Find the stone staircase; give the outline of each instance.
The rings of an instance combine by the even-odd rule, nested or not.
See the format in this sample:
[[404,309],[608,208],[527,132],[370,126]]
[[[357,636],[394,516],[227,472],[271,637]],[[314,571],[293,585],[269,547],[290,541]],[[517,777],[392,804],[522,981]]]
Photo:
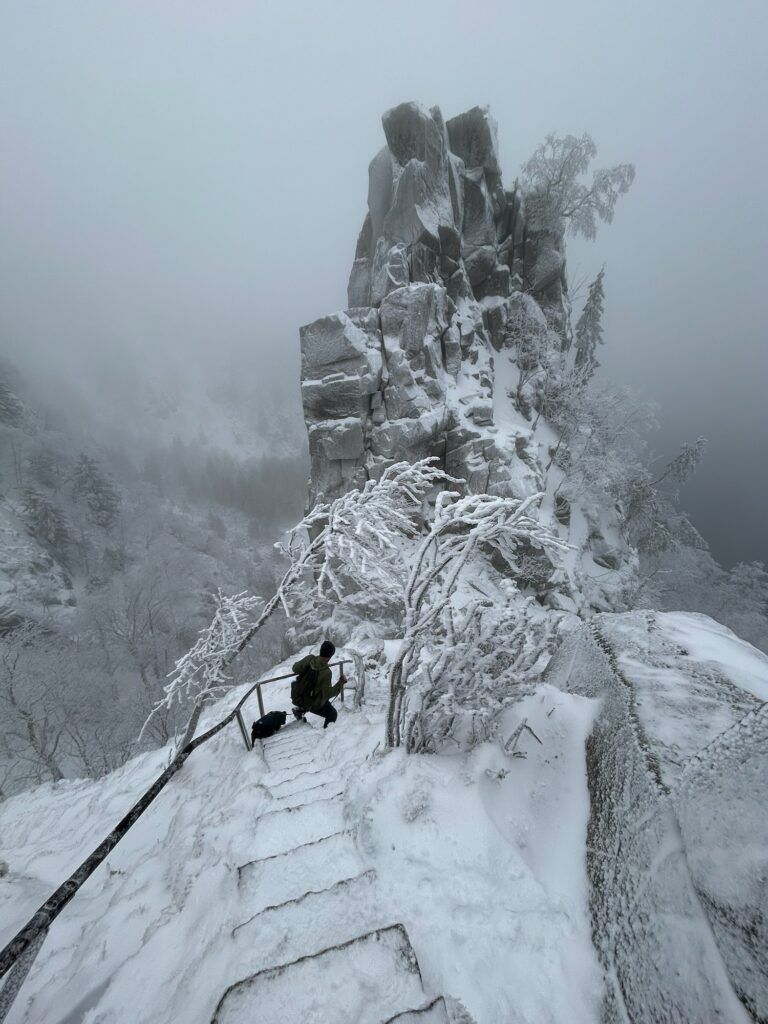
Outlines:
[[211,1024],[246,1024],[258,1019],[276,1024],[450,1024],[444,997],[425,993],[417,959],[404,926],[393,919],[381,900],[375,872],[365,868],[356,848],[353,829],[345,819],[342,795],[344,784],[322,731],[304,723],[293,723],[262,745],[268,772],[259,781],[273,795],[273,809],[259,817],[254,834],[254,859],[238,867],[238,880],[242,920],[233,930],[233,939],[252,972],[227,988],[216,1008]]

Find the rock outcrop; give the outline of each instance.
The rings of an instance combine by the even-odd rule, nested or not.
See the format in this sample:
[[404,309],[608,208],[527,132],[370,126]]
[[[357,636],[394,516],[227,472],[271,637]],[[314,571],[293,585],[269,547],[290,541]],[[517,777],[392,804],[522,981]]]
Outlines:
[[[445,122],[439,109],[406,102],[382,116],[386,144],[369,166],[368,210],[359,238],[348,286],[348,308],[301,327],[302,392],[311,463],[308,505],[329,501],[381,474],[392,462],[437,457],[446,473],[464,480],[469,491],[521,498],[548,490],[558,435],[539,421],[541,380],[547,353],[560,353],[570,345],[570,306],[566,288],[563,234],[526,221],[523,196],[503,187],[496,140],[496,126],[487,109],[478,107]],[[580,595],[574,604],[567,586],[558,595],[545,587],[556,607],[575,609],[579,602],[601,611],[622,607],[620,594],[634,572],[634,556],[621,541],[614,509],[573,511],[552,493],[543,503],[552,504],[562,535],[579,549]]]
[[368,213],[359,237],[348,289],[349,308],[301,329],[303,401],[311,454],[310,502],[328,500],[378,474],[392,461],[438,455],[449,473],[465,478],[472,490],[520,496],[533,492],[541,482],[524,443],[508,445],[497,434],[494,411],[495,393],[494,354],[512,343],[509,321],[519,322],[521,310],[565,330],[567,308],[561,240],[543,236],[527,240],[520,196],[502,187],[495,123],[486,109],[475,108],[445,123],[438,108],[427,111],[414,103],[404,103],[383,115],[386,144],[369,165]]

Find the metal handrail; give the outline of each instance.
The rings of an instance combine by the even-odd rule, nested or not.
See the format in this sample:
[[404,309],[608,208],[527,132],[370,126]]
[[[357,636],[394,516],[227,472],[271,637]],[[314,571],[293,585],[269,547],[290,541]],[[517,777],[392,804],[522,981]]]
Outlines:
[[[192,752],[237,719],[248,750],[252,749],[242,718],[241,709],[253,692],[257,692],[261,717],[265,714],[260,686],[293,677],[295,672],[256,682],[221,721],[191,741],[177,753],[165,770],[105,838],[67,879],[51,895],[0,953],[0,980],[16,965],[17,969],[7,980],[0,993],[0,1022],[4,1019],[53,922],[85,882],[125,835],[183,765]],[[331,668],[351,663],[351,658],[328,665]]]

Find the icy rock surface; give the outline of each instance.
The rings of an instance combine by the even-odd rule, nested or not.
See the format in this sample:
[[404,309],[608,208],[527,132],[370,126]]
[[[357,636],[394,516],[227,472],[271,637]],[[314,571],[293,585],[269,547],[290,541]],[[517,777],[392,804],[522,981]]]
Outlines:
[[508,322],[516,317],[522,289],[538,317],[564,329],[567,319],[562,239],[539,235],[527,242],[520,197],[502,187],[494,122],[487,109],[477,107],[446,122],[437,106],[428,111],[412,101],[386,111],[382,120],[386,144],[369,166],[368,213],[359,237],[348,289],[349,310],[319,319],[301,329],[302,391],[311,455],[310,503],[330,500],[380,473],[393,461],[437,455],[451,472],[468,480],[470,489],[523,497],[536,482],[515,469],[522,457],[511,445],[495,443],[493,435],[495,378],[493,352],[511,344]]
[[[768,714],[768,660],[704,616],[639,612],[597,617],[569,637],[551,663],[547,678],[573,693],[602,698],[601,710],[586,748],[591,807],[587,839],[594,939],[606,974],[605,1022],[628,1018],[634,1022],[743,1021],[765,1019],[767,986],[765,921],[768,904],[768,828],[763,805],[768,783]],[[743,673],[732,668],[744,664],[747,653],[750,661]],[[692,638],[685,648],[678,642],[681,635]]]

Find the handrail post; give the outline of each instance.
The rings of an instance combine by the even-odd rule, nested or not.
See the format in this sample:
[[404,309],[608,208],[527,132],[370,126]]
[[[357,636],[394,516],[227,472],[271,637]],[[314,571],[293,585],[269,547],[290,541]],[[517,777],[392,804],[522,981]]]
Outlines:
[[236,716],[242,737],[248,751],[253,749],[240,709],[237,709]]
[[260,682],[257,686],[257,695],[259,707],[259,717],[261,718],[265,716],[265,712],[262,695],[261,685]]

